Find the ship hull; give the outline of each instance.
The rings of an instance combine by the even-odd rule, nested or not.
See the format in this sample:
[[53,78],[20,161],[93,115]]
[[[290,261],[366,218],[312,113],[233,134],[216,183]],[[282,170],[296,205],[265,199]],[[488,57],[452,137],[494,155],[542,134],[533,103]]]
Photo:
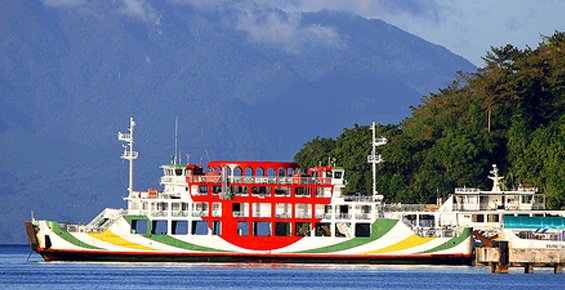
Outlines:
[[[282,263],[345,264],[426,264],[449,265],[471,265],[473,260],[471,228],[464,229],[456,236],[445,238],[421,237],[415,234],[404,224],[397,220],[384,219],[375,221],[372,226],[371,236],[362,238],[354,237],[345,238],[325,237],[304,237],[285,247],[266,250],[252,250],[251,243],[262,241],[249,236],[250,247],[246,249],[235,245],[220,236],[210,235],[205,236],[158,234],[134,234],[130,229],[131,218],[120,217],[111,226],[102,232],[68,231],[66,226],[52,221],[41,221],[25,222],[31,248],[42,256],[45,261],[137,262],[236,263]],[[282,237],[263,237],[264,243]]]
[[427,255],[380,255],[376,256],[358,255],[326,255],[304,254],[300,255],[286,254],[237,254],[231,253],[227,254],[221,253],[193,253],[129,252],[85,251],[78,250],[38,249],[37,252],[42,256],[45,261],[100,262],[157,262],[180,263],[269,263],[324,264],[418,264],[441,265],[472,265],[473,259],[473,255],[469,254],[449,254]]

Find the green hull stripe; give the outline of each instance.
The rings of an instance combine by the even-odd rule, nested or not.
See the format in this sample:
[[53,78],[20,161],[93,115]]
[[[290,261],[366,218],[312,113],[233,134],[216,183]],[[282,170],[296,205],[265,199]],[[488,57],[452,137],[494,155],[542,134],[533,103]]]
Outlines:
[[102,249],[83,242],[79,240],[68,232],[64,231],[59,227],[59,223],[54,221],[50,221],[49,220],[48,225],[52,231],[60,237],[69,242],[77,246],[90,249]]
[[168,235],[155,235],[145,234],[143,236],[154,241],[171,246],[179,248],[193,251],[210,252],[228,252],[216,249],[201,246],[185,242],[172,237]]
[[325,253],[332,252],[341,251],[349,249],[363,245],[376,240],[382,237],[388,232],[397,224],[398,220],[390,220],[382,219],[376,221],[372,226],[372,230],[371,237],[359,237],[355,238],[336,244],[320,248],[313,249],[305,251],[295,252],[298,253]]
[[431,253],[435,252],[452,248],[458,245],[468,238],[471,234],[472,233],[471,228],[465,228],[461,235],[460,235],[449,240],[445,243],[434,248],[421,252],[419,252],[423,254],[427,253]]

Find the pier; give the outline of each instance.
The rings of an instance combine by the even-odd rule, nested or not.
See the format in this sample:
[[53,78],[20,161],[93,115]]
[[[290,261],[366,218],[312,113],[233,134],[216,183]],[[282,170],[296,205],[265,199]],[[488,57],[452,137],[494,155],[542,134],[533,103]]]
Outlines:
[[508,272],[510,267],[523,267],[526,274],[534,274],[534,267],[552,267],[555,274],[561,274],[565,265],[565,249],[550,249],[528,248],[508,248],[508,242],[500,242],[492,247],[479,247],[475,248],[475,265],[481,265],[490,266],[492,273],[504,274]]

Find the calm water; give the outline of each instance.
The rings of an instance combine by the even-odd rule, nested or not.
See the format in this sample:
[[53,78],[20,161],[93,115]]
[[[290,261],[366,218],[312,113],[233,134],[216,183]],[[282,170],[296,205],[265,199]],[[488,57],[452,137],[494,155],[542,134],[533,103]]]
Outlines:
[[113,263],[44,263],[36,253],[30,255],[30,249],[25,246],[0,246],[0,289],[233,289],[295,289],[299,288],[316,289],[435,289],[565,289],[565,274],[556,275],[549,269],[536,268],[534,276],[522,274],[523,269],[512,269],[509,275],[492,275],[486,267],[449,266],[368,266],[294,265],[187,264]]

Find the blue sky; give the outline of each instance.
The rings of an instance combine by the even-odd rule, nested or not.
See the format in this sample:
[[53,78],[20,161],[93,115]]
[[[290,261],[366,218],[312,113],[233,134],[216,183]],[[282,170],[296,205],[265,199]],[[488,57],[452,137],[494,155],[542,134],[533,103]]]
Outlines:
[[[308,38],[312,33],[322,36],[324,41],[334,41],[340,39],[330,27],[317,27],[323,31],[309,31],[313,27],[302,27],[299,14],[324,9],[349,11],[367,18],[375,18],[383,20],[433,43],[441,45],[453,52],[466,58],[478,66],[483,66],[482,58],[491,46],[498,47],[509,43],[521,48],[528,46],[535,48],[541,40],[541,35],[552,35],[556,30],[565,32],[565,0],[341,0],[165,0],[174,5],[190,5],[200,9],[235,9],[240,11],[239,28],[247,32],[258,41],[274,42],[291,51],[296,48],[296,39]],[[160,17],[156,3],[164,0],[114,0],[122,14],[148,22],[153,22]],[[42,0],[44,5],[54,8],[78,7],[87,5],[88,0]],[[267,16],[268,21],[258,23],[257,16],[273,10],[277,8],[292,13],[288,18],[280,18],[272,13]]]

